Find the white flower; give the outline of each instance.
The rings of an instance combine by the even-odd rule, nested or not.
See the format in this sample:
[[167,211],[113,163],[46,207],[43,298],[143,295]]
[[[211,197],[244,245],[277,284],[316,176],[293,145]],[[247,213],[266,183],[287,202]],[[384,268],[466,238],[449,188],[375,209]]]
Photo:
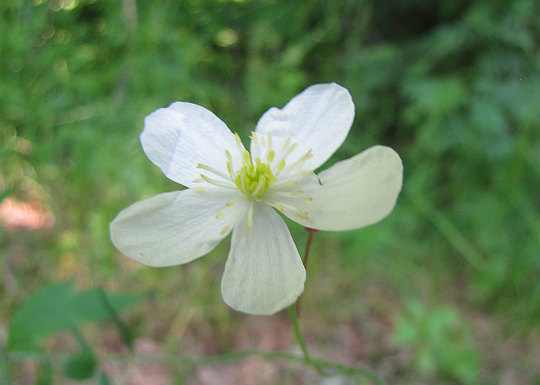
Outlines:
[[354,117],[354,105],[348,91],[335,83],[312,85],[295,97],[283,109],[271,108],[261,118],[252,134],[249,153],[244,147],[237,134],[233,134],[221,120],[205,108],[191,103],[177,102],[151,113],[146,119],[140,139],[145,153],[170,179],[188,188],[183,190],[161,194],[134,204],[120,212],[110,225],[111,237],[114,245],[127,256],[148,266],[167,266],[187,263],[208,253],[232,231],[231,246],[221,285],[224,301],[234,309],[251,314],[272,314],[295,302],[304,289],[305,270],[293,240],[279,212],[302,225],[314,229],[335,231],[355,229],[375,223],[388,215],[394,206],[402,184],[402,164],[398,155],[388,147],[374,146],[347,160],[339,162],[317,175],[313,171],[327,160],[343,142],[349,131]]

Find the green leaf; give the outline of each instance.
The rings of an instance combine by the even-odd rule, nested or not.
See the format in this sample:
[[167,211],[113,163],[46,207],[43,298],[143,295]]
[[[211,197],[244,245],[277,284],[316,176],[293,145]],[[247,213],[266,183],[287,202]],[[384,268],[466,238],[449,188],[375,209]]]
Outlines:
[[67,361],[64,367],[64,374],[68,377],[72,379],[79,380],[83,380],[91,378],[94,374],[96,370],[97,366],[97,361],[94,355],[91,352],[85,351],[83,353],[78,355],[74,356]]
[[[94,321],[100,321],[115,316],[104,303],[100,289],[92,289],[81,291],[74,291],[72,282],[64,282],[51,284],[34,293],[21,305],[15,310],[10,326],[7,349],[11,351],[38,351],[40,339],[49,334],[74,327],[82,323]],[[138,303],[143,297],[139,295],[127,293],[121,294],[107,295],[110,304],[116,311]]]

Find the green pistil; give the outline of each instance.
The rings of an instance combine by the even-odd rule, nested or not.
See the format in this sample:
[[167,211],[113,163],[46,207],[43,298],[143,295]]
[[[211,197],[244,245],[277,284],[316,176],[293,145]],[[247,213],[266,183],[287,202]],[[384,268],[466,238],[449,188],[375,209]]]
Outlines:
[[259,198],[263,196],[269,187],[276,179],[269,165],[261,162],[258,158],[252,163],[248,150],[243,153],[243,165],[234,178],[234,182],[238,188],[243,194],[248,195],[254,198]]

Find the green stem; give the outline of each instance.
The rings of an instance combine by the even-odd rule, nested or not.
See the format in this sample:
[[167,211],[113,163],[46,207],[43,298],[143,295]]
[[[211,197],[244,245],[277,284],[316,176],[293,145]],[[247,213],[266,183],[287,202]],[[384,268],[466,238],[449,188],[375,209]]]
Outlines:
[[[306,270],[306,275],[307,273],[307,269],[309,254],[312,242],[313,236],[318,230],[313,229],[305,227],[309,234],[304,253],[303,262],[304,267]],[[299,319],[300,315],[300,311],[301,297],[299,297],[296,302],[296,315]]]
[[[296,303],[297,304],[289,306],[288,311],[293,327],[294,333],[303,353],[303,361],[314,368],[320,376],[329,376],[334,375],[324,371],[322,367],[332,368],[338,371],[335,374],[343,374],[361,376],[366,377],[380,385],[386,385],[385,381],[375,373],[368,370],[351,367],[338,364],[331,362],[316,359],[312,359],[310,355],[300,329],[299,321],[300,307],[300,299],[299,297]],[[307,271],[308,258],[314,233],[316,233],[318,230],[305,227],[309,234],[303,258],[303,264]]]
[[[299,356],[291,353],[253,350],[245,350],[232,352],[211,356],[196,357],[169,355],[149,354],[135,354],[131,355],[119,354],[108,354],[101,356],[101,359],[108,362],[130,362],[153,363],[160,363],[177,367],[182,364],[189,366],[210,365],[231,362],[254,356],[262,358],[266,360],[282,360],[292,362],[297,362],[312,365],[313,362],[320,367],[324,367],[335,372],[325,376],[341,374],[361,376],[370,380],[379,385],[388,385],[384,380],[375,373],[368,370],[319,359],[314,359],[310,358],[311,362],[307,362],[305,357]],[[47,359],[58,361],[64,361],[72,355],[69,353],[17,352],[9,352],[5,354],[9,361],[16,362],[21,362],[30,359],[42,360]]]
[[100,288],[98,292],[103,305],[109,313],[123,340],[126,345],[133,354],[134,348],[133,338],[130,330],[126,324],[122,321],[117,311],[112,304],[107,296],[106,292],[101,288]]
[[290,319],[293,325],[294,332],[297,340],[300,346],[304,356],[304,361],[310,365],[322,376],[326,376],[326,374],[321,367],[321,366],[312,360],[307,349],[305,342],[301,333],[296,310],[295,306],[290,306],[288,309]]
[[306,229],[308,232],[309,233],[304,254],[303,261],[304,267],[307,268],[309,253],[310,250],[313,237],[313,236],[318,230],[307,228]]

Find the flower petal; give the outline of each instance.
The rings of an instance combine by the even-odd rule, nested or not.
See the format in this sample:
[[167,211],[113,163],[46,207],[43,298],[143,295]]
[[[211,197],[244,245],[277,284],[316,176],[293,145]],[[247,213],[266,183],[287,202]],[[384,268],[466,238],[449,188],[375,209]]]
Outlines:
[[347,90],[335,83],[311,85],[292,99],[284,108],[280,109],[274,107],[265,112],[258,122],[256,128],[256,133],[261,135],[270,134],[277,137],[290,137],[292,142],[298,144],[295,153],[301,158],[310,148],[314,156],[306,161],[305,167],[310,170],[314,170],[325,162],[337,149],[344,141],[351,127],[354,116],[354,106],[351,96]]
[[234,309],[250,314],[265,315],[273,314],[292,304],[303,291],[305,278],[305,270],[293,240],[282,218],[270,207],[263,204],[255,204],[253,211],[253,227],[248,229],[247,220],[240,220],[234,229],[232,237],[231,246],[222,281],[222,294],[225,302]]
[[[240,212],[240,204],[224,209],[228,197],[222,194],[199,193],[192,190],[184,190],[175,192],[164,193],[136,203],[121,211],[110,225],[111,238],[114,245],[124,254],[134,260],[149,266],[168,266],[186,263],[206,254],[214,248],[228,234]],[[223,210],[217,219],[217,213]]]
[[229,150],[237,163],[241,163],[239,152],[235,150],[237,145],[235,137],[224,123],[210,111],[198,105],[184,102],[176,102],[165,108],[158,109],[146,117],[143,131],[140,136],[141,143],[144,151],[151,161],[158,166],[169,179],[188,187],[193,187],[193,180],[199,178],[201,170],[196,166],[200,163],[218,170],[226,174],[227,170],[226,166],[227,160],[225,150]]
[[297,186],[303,191],[303,195],[313,198],[310,200],[289,198],[284,204],[284,214],[295,221],[307,227],[321,230],[338,231],[355,229],[373,224],[381,220],[389,214],[393,209],[402,186],[403,165],[399,156],[395,151],[388,147],[382,146],[373,146],[351,158],[337,163],[328,169],[320,173],[318,177],[306,178],[304,184]]

